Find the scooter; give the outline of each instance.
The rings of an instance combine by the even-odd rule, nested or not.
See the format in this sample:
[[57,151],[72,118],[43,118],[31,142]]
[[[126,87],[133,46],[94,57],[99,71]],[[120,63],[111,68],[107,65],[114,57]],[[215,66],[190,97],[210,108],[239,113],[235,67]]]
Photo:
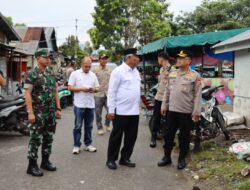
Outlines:
[[25,102],[23,95],[17,95],[19,96],[6,97],[0,96],[0,131],[17,131],[24,135],[29,135],[28,122],[26,109]]
[[70,92],[66,86],[60,86],[58,89],[59,98],[60,100],[61,108],[63,109],[70,105],[72,105],[72,95],[71,90]]
[[194,132],[193,130],[194,142],[194,151],[199,151],[200,149],[200,145],[201,141],[208,140],[214,138],[215,138],[222,132],[224,135],[226,140],[230,140],[230,134],[228,130],[227,130],[225,126],[225,122],[222,111],[221,110],[218,106],[218,102],[214,96],[213,95],[215,92],[219,90],[224,88],[223,84],[222,86],[212,87],[204,87],[202,91],[202,104],[201,117],[199,122],[195,123]]

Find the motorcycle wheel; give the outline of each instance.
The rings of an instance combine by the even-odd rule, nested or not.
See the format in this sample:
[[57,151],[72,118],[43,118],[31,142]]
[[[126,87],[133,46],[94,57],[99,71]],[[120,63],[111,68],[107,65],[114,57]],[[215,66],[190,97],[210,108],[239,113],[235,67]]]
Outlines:
[[22,135],[26,136],[30,136],[30,131],[28,127],[28,120],[26,119],[21,119],[23,120],[19,120],[19,125],[18,123],[19,126],[19,128],[18,133],[19,131]]
[[63,109],[67,107],[68,103],[66,102],[68,102],[67,97],[62,97],[60,100],[61,108]]
[[230,140],[230,135],[229,131],[225,128],[225,124],[224,119],[219,116],[217,117],[218,123],[218,125],[221,129],[226,139],[226,140]]

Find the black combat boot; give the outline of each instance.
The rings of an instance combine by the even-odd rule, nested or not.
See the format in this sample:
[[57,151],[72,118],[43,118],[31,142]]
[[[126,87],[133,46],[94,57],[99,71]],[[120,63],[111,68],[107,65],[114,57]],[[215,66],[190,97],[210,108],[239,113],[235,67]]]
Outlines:
[[43,155],[42,157],[41,168],[49,171],[55,171],[58,169],[54,166],[53,165],[49,160],[49,155]]
[[156,146],[156,136],[158,135],[152,134],[151,139],[150,146],[151,148],[155,148]]
[[165,151],[165,154],[163,158],[161,158],[163,159],[158,162],[158,166],[161,167],[169,165],[172,163],[171,156],[171,151]]
[[187,153],[186,149],[185,151],[180,151],[179,155],[177,168],[180,170],[184,169],[185,168],[187,164],[186,163],[185,158],[187,154],[186,151]]
[[29,174],[33,176],[39,177],[43,176],[43,172],[38,168],[37,161],[32,159],[29,159],[29,163],[27,171],[27,174]]

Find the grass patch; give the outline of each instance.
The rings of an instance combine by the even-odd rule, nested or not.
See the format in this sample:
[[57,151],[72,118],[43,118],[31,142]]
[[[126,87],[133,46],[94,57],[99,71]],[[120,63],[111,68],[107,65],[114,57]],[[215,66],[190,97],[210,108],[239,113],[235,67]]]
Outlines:
[[250,180],[247,181],[239,185],[238,189],[241,190],[249,190],[250,188]]
[[[206,179],[216,177],[224,178],[225,182],[229,182],[229,183],[236,179],[240,182],[241,182],[247,179],[243,177],[242,177],[240,173],[242,169],[249,165],[245,162],[240,160],[237,160],[235,155],[228,153],[228,148],[224,148],[220,147],[213,143],[207,143],[202,145],[202,151],[198,153],[194,154],[191,154],[191,159],[190,168],[199,173],[201,179]],[[247,189],[250,190],[250,188]]]

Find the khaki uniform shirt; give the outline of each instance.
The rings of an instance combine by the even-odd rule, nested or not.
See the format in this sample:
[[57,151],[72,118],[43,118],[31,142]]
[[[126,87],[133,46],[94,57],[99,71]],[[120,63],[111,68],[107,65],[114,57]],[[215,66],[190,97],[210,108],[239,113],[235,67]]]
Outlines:
[[158,79],[158,83],[159,85],[157,89],[157,93],[155,97],[155,99],[159,101],[163,101],[163,98],[166,87],[168,81],[168,77],[171,67],[169,66],[165,67],[162,67],[160,70],[160,74]]
[[162,109],[182,113],[190,113],[193,115],[200,115],[201,111],[201,90],[202,92],[201,80],[200,76],[196,71],[190,70],[186,72],[182,73],[178,70],[171,72],[169,75],[167,87],[163,98]]
[[111,71],[110,69],[106,67],[105,69],[102,69],[101,65],[100,67],[99,67],[93,71],[96,75],[98,79],[100,86],[98,93],[95,94],[96,97],[105,97],[107,96],[109,81],[111,75]]

